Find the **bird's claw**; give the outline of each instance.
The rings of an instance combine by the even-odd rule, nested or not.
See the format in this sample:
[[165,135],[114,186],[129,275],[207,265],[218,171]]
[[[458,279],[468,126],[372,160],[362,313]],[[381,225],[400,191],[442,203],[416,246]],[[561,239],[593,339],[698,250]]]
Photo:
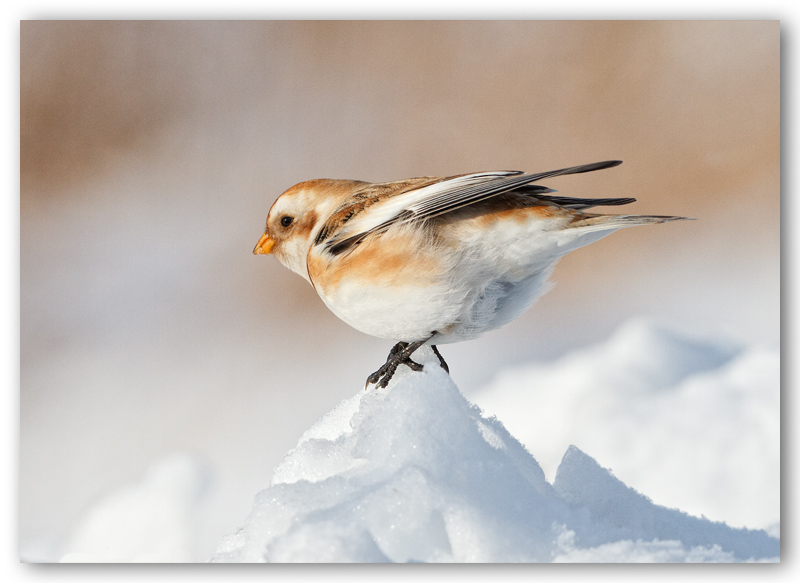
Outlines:
[[386,388],[399,365],[404,364],[414,371],[418,372],[423,370],[423,365],[415,362],[408,357],[402,360],[394,360],[385,364],[379,369],[368,377],[365,389],[371,384],[376,384],[376,388]]
[[[425,340],[412,343],[398,342],[391,350],[385,363],[376,371],[368,376],[365,386],[365,391],[371,384],[375,384],[377,388],[386,388],[400,365],[404,364],[416,372],[422,371],[424,367],[411,359],[411,355],[428,340]],[[432,346],[434,352],[438,358],[443,369],[449,373],[449,368],[436,347]]]

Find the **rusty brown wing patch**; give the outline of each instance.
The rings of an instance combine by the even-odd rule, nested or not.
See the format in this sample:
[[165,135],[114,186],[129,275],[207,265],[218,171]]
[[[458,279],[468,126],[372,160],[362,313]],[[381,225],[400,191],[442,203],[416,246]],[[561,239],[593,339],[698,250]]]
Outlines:
[[[377,203],[400,194],[444,180],[438,177],[419,177],[384,183],[367,183],[364,187],[353,193],[328,219],[321,228],[314,241],[314,246],[319,245],[333,237],[355,216]],[[340,247],[338,243],[335,247]]]

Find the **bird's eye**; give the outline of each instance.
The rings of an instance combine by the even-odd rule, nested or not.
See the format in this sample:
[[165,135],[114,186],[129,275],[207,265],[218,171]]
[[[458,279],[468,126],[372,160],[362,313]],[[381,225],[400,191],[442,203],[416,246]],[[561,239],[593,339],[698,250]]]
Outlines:
[[293,223],[294,218],[290,216],[283,216],[280,221],[280,222],[283,227],[287,227]]

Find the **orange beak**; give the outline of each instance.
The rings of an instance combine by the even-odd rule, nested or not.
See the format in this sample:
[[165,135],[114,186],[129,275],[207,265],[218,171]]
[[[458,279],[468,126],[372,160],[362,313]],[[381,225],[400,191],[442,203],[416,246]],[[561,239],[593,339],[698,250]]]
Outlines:
[[257,255],[262,254],[270,254],[275,243],[276,242],[265,233],[264,233],[259,240],[254,249],[253,253]]

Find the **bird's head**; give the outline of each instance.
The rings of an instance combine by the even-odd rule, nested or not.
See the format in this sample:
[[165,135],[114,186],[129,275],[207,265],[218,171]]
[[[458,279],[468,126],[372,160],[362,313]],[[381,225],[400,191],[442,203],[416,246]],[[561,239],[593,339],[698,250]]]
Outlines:
[[364,184],[356,181],[319,179],[298,183],[279,196],[272,206],[267,216],[266,229],[253,250],[254,254],[273,254],[282,264],[310,281],[307,269],[307,256],[316,235],[323,224],[334,211],[358,186]]

